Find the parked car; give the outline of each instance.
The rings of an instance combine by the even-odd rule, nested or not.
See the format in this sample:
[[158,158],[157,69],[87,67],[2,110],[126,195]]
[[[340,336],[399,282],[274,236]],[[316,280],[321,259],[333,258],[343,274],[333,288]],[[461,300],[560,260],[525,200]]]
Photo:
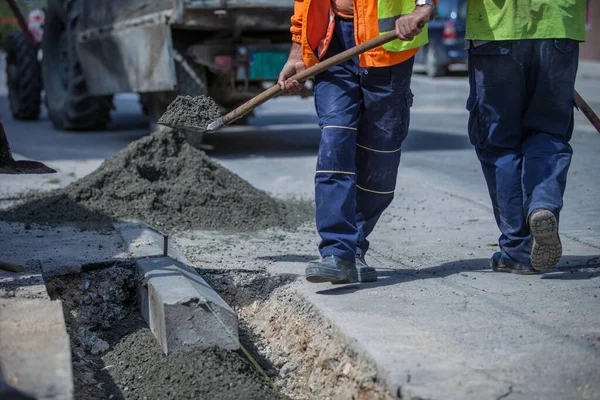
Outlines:
[[435,77],[443,76],[447,74],[449,65],[454,64],[464,64],[467,62],[468,52],[464,49],[465,45],[464,40],[465,36],[467,0],[445,0],[439,2],[435,10],[433,19],[430,21],[428,30],[429,38],[429,44],[423,47],[416,56],[415,61],[416,65],[424,65],[428,76]]

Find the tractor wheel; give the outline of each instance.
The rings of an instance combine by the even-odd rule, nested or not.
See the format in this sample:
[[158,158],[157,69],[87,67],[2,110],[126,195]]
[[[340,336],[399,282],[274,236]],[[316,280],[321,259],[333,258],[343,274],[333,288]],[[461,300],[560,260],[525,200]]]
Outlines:
[[75,32],[78,21],[77,0],[48,0],[42,45],[43,52],[42,69],[46,95],[46,100],[49,116],[55,128],[67,130],[101,130],[106,128],[110,121],[110,112],[112,108],[112,96],[91,96],[76,52],[75,39]]
[[41,106],[41,95],[42,87],[40,66],[37,55],[38,53],[37,49],[28,42],[23,32],[14,32],[8,36],[5,46],[6,52],[6,70],[10,109],[14,118],[18,120],[38,120]]

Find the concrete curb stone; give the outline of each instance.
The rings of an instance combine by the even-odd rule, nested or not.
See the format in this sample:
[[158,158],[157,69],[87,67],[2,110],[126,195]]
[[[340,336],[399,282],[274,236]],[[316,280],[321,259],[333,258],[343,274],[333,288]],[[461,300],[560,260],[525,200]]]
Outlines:
[[144,279],[139,291],[141,312],[145,320],[161,346],[165,354],[176,352],[191,348],[219,347],[228,350],[239,350],[238,321],[236,313],[229,306],[196,272],[189,262],[175,247],[168,244],[165,257],[163,235],[140,222],[129,221],[114,224],[136,261],[137,268]]

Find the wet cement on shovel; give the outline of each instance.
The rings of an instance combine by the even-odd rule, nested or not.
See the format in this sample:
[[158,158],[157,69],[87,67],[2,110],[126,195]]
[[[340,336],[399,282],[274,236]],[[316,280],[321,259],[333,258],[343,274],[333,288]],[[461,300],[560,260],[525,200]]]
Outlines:
[[249,231],[274,227],[286,229],[293,229],[310,219],[313,207],[304,202],[282,201],[273,198],[209,158],[205,153],[192,147],[178,131],[163,130],[133,143],[102,164],[96,171],[62,189],[46,193],[38,194],[21,204],[0,212],[0,220],[27,222],[52,225],[75,225],[84,228],[97,226],[115,219],[138,219],[167,232],[173,229],[200,229]]
[[195,97],[189,96],[178,96],[168,107],[166,111],[159,120],[158,123],[173,127],[184,127],[182,126],[195,127],[204,130],[209,124],[217,119],[221,116],[220,109],[213,99],[207,96],[199,96]]

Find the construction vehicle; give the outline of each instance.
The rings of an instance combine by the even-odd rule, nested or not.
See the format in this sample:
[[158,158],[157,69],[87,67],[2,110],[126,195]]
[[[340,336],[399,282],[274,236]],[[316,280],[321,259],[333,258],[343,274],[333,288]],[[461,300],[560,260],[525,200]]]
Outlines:
[[[106,128],[109,123],[115,93],[138,92],[143,108],[154,124],[176,95],[209,95],[226,111],[233,109],[262,91],[269,82],[274,82],[287,59],[290,45],[290,17],[293,13],[293,0],[48,0],[44,8],[43,35],[32,33],[33,19],[25,20],[13,0],[8,0],[23,30],[11,35],[7,42],[7,82],[12,113],[15,119],[38,119],[40,111],[42,89],[49,117],[56,129],[69,130],[98,130]],[[42,35],[41,44],[35,39]]]

